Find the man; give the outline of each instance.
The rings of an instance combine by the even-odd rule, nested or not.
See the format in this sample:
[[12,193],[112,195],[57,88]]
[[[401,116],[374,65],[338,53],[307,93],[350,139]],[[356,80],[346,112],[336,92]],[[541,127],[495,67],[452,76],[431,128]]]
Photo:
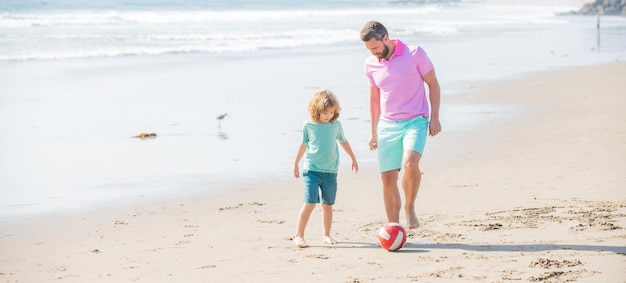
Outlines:
[[[415,203],[421,179],[419,164],[423,151],[427,134],[435,137],[441,130],[441,125],[439,120],[440,88],[433,65],[423,49],[416,45],[406,44],[397,39],[391,40],[385,27],[380,22],[370,21],[363,26],[360,36],[365,46],[372,54],[365,61],[365,71],[369,82],[370,94],[371,138],[369,142],[370,151],[378,149],[379,168],[383,185],[384,203],[388,222],[399,222],[402,203],[397,183],[400,170],[404,170],[402,185],[405,201],[404,210],[408,228],[417,228],[419,224],[415,210]],[[428,85],[429,94],[427,98],[424,84]]]

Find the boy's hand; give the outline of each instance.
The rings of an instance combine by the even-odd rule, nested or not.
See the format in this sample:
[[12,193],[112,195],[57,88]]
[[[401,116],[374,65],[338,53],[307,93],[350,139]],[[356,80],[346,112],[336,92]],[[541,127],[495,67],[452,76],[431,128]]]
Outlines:
[[299,178],[300,176],[300,174],[298,166],[296,166],[298,165],[294,166],[293,173],[295,178]]

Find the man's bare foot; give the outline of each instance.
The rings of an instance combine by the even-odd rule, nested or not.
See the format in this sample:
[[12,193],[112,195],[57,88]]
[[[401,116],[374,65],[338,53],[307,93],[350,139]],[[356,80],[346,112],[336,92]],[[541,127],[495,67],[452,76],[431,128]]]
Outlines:
[[413,211],[409,211],[406,216],[408,221],[407,222],[407,228],[409,229],[418,228],[420,225],[417,217],[415,212]]
[[308,245],[304,239],[303,237],[299,236],[295,236],[293,239],[293,241],[297,247],[301,248],[305,248],[309,246]]
[[323,238],[323,242],[329,244],[336,244],[339,242],[337,241],[331,237],[329,236],[324,236]]

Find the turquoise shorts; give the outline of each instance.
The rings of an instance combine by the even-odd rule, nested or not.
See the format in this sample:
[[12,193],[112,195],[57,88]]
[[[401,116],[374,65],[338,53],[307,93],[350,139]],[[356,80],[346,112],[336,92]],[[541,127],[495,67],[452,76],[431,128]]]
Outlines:
[[328,205],[333,205],[335,201],[337,192],[337,173],[325,173],[313,171],[306,169],[303,171],[304,189],[304,202],[309,204],[320,203]]
[[401,169],[404,151],[408,150],[412,150],[422,154],[424,149],[427,135],[429,122],[427,117],[420,116],[410,120],[392,121],[380,119],[378,125],[378,148],[379,170],[382,172]]

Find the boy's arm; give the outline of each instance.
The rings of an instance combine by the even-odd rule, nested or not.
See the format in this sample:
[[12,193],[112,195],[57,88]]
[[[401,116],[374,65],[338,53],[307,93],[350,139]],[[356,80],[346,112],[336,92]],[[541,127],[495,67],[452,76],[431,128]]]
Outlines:
[[302,143],[299,147],[294,161],[293,172],[295,178],[299,178],[300,176],[299,167],[299,163],[304,154],[306,150],[306,144]]
[[355,156],[348,141],[347,140],[343,143],[339,142],[343,149],[344,149],[351,159],[352,163],[351,168],[356,174],[358,171],[358,164]]

